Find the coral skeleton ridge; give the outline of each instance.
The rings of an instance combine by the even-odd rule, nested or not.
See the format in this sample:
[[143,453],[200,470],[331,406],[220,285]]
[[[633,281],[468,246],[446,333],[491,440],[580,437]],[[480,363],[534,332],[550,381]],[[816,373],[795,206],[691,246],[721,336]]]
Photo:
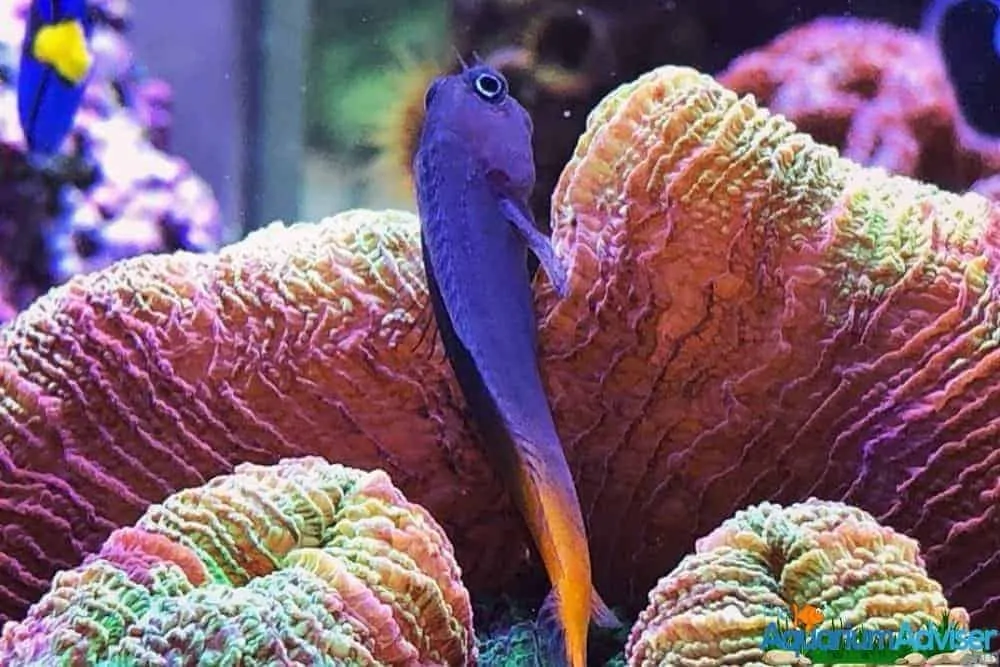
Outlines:
[[460,667],[475,662],[471,604],[448,538],[426,510],[406,500],[383,471],[366,472],[329,463],[317,456],[283,460],[272,467],[240,464],[231,475],[216,478],[202,487],[184,490],[149,508],[134,526],[113,531],[99,552],[79,566],[57,574],[48,593],[31,609],[25,621],[7,624],[0,636],[0,664],[127,664],[161,666],[182,664],[449,665]]
[[812,500],[782,508],[766,502],[739,512],[698,542],[696,553],[688,556],[649,593],[649,604],[633,627],[626,650],[631,667],[654,665],[723,664],[755,665],[776,664],[768,661],[763,641],[768,624],[793,620],[792,605],[817,608],[824,615],[818,629],[835,628],[836,624],[896,631],[905,623],[918,627],[947,618],[958,628],[968,628],[968,615],[963,608],[949,609],[940,585],[927,576],[916,542],[877,523],[871,515],[846,505]]

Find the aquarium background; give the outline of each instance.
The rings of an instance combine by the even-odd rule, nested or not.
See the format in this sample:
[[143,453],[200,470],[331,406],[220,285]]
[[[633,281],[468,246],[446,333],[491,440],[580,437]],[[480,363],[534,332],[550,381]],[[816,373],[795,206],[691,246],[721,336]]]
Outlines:
[[542,48],[548,56],[578,67],[585,58],[588,25],[613,27],[615,64],[592,75],[595,84],[585,94],[540,100],[532,111],[549,163],[563,165],[583,127],[586,110],[611,88],[660,63],[673,62],[716,72],[745,50],[761,45],[792,26],[822,15],[880,18],[909,28],[918,26],[925,4],[916,0],[792,1],[772,0],[736,4],[719,0],[564,2],[548,0],[384,0],[374,3],[363,0],[218,0],[206,6],[195,0],[160,3],[155,0],[134,0],[134,38],[137,55],[148,68],[173,86],[176,126],[172,147],[204,176],[216,192],[231,235],[275,219],[317,219],[334,211],[355,207],[414,207],[407,182],[400,184],[398,166],[378,160],[392,144],[396,108],[426,79],[428,66],[444,69],[454,64],[454,48],[484,54],[529,42],[546,20],[554,26]]

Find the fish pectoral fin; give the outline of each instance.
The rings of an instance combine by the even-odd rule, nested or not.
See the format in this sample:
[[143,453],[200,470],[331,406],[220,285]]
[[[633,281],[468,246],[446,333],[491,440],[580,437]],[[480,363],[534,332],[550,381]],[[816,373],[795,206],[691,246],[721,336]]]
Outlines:
[[500,207],[504,216],[515,228],[525,241],[530,251],[538,258],[540,265],[553,285],[558,295],[562,298],[568,294],[568,280],[565,266],[555,253],[550,239],[543,234],[536,226],[530,212],[524,209],[508,197],[501,196],[499,202]]

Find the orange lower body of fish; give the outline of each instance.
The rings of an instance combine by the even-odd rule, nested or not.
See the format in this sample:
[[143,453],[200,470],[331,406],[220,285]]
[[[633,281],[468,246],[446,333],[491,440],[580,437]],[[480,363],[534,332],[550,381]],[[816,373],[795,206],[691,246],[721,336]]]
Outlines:
[[555,611],[565,639],[566,658],[570,667],[585,667],[588,627],[591,616],[600,627],[616,627],[621,624],[593,588],[588,543],[574,487],[545,477],[546,465],[525,455],[525,451],[531,451],[525,443],[519,442],[520,459],[517,466],[519,502],[544,564],[555,595]]

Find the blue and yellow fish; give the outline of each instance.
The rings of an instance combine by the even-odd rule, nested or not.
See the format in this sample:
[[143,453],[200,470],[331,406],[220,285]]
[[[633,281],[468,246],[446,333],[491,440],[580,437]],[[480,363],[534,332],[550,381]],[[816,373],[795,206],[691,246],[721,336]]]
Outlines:
[[33,0],[31,7],[21,54],[17,91],[19,119],[30,154],[46,156],[56,154],[72,126],[74,117],[81,103],[85,85],[92,66],[93,58],[88,46],[93,26],[88,13],[87,0]]

